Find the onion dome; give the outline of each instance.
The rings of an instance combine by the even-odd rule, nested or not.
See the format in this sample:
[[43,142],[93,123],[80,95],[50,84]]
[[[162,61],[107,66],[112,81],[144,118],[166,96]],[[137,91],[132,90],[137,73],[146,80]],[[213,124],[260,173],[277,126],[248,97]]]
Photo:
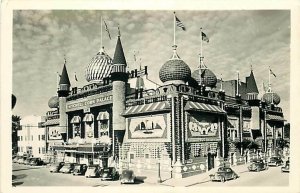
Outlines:
[[59,106],[59,97],[58,96],[54,96],[50,98],[48,102],[48,106],[51,108],[58,108]]
[[191,71],[188,65],[177,55],[176,50],[176,46],[174,46],[173,55],[173,57],[166,62],[161,68],[159,72],[159,76],[160,80],[164,83],[168,83],[183,84],[188,81],[191,75]]
[[268,104],[272,104],[272,103],[276,105],[277,105],[279,104],[281,99],[280,100],[280,96],[276,93],[272,92],[268,92],[264,94],[262,98],[262,100]]
[[[192,78],[194,78],[198,83],[199,84],[203,85],[207,87],[211,87],[211,88],[215,87],[217,82],[217,78],[215,74],[210,70],[206,68],[205,69],[201,69],[201,74],[199,71],[200,69],[195,70],[192,74]],[[201,82],[200,79],[200,75],[201,77]]]
[[112,68],[112,60],[105,52],[103,47],[97,54],[97,55],[92,58],[90,62],[87,66],[85,72],[85,77],[88,82],[93,81],[98,82],[103,80],[103,78],[107,77],[110,75]]

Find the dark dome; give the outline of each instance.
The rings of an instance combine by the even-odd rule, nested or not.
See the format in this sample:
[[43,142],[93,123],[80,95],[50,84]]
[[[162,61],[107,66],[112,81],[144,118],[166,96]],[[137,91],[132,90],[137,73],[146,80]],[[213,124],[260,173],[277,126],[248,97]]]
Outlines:
[[48,106],[51,108],[58,108],[59,106],[59,100],[58,96],[54,96],[50,98],[48,102]]
[[[211,70],[207,69],[202,69],[201,72],[202,70],[201,80],[201,84],[202,84],[208,87],[212,87],[211,88],[216,86],[217,81],[217,77],[215,75]],[[199,69],[195,70],[192,74],[192,78],[194,78],[199,84],[200,82],[200,78]]]
[[191,75],[191,71],[189,67],[183,60],[179,59],[170,59],[162,66],[159,72],[159,77],[162,82],[173,81],[177,80],[184,81],[184,82],[188,81]]
[[268,92],[264,94],[262,100],[267,103],[270,104],[272,103],[272,99],[273,97],[273,102],[276,106],[277,105],[279,104],[281,99],[280,100],[280,96],[276,93],[272,92]]

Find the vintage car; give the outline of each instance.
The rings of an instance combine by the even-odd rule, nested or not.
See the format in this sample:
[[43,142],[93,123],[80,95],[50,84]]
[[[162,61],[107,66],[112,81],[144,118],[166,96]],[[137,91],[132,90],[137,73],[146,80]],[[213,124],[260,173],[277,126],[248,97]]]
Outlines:
[[61,168],[59,172],[62,173],[72,173],[74,171],[75,163],[65,163],[62,168]]
[[64,166],[64,162],[58,162],[60,163],[56,163],[52,164],[49,168],[49,170],[52,174],[52,172],[59,172],[62,167]]
[[125,169],[127,170],[123,170],[120,176],[120,182],[121,184],[130,183],[135,183],[136,178],[134,174],[133,170],[129,170]]
[[43,165],[43,161],[40,159],[42,158],[36,157],[32,158],[31,157],[29,165],[34,166],[36,166]]
[[99,165],[92,165],[88,166],[86,173],[85,171],[85,176],[86,178],[93,177],[99,177],[100,173],[100,169],[101,169]]
[[279,166],[283,164],[283,160],[279,157],[274,157],[276,156],[272,157],[271,157],[268,163],[268,166]]
[[21,164],[23,164],[25,160],[24,159],[23,157],[20,157],[17,161],[16,163]]
[[210,174],[209,176],[211,181],[219,181],[224,182],[231,179],[235,179],[239,177],[230,167],[220,167],[215,174]]
[[18,156],[15,156],[17,157],[13,158],[13,163],[17,163],[17,161],[22,157]]
[[76,164],[73,172],[73,175],[84,175],[87,170],[87,165],[85,164]]
[[255,159],[257,160],[253,160],[251,164],[248,166],[248,170],[250,171],[254,171],[258,172],[263,170],[267,170],[268,169],[268,165],[261,159]]
[[102,168],[100,172],[100,176],[101,180],[115,180],[119,178],[119,174],[115,167],[109,167],[107,168]]
[[285,172],[289,173],[290,169],[290,165],[289,161],[290,160],[286,161],[285,166],[281,167],[281,172]]

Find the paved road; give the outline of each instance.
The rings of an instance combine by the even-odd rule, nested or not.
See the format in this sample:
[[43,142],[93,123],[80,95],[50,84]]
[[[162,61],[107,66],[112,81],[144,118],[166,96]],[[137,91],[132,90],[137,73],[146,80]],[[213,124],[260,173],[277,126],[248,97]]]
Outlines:
[[281,167],[269,167],[269,169],[265,171],[257,172],[250,172],[246,171],[239,173],[239,178],[235,180],[231,180],[224,182],[226,183],[216,182],[207,181],[200,183],[196,183],[193,185],[202,187],[205,186],[288,186],[289,184],[289,173],[282,173],[281,171]]
[[[120,181],[102,181],[98,178],[86,178],[83,176],[74,176],[70,174],[54,173],[50,173],[47,167],[43,166],[28,166],[16,164],[13,164],[13,186],[90,186],[95,187],[116,186],[120,186]],[[288,186],[289,182],[289,173],[281,173],[280,167],[270,167],[267,171],[255,172],[249,172],[244,169],[239,174],[240,178],[233,180],[228,181],[224,183],[218,182],[210,182],[207,177],[206,180],[199,180],[199,178],[195,176],[194,181],[192,179],[185,179],[190,182],[188,186],[202,186],[200,187],[209,186],[219,187],[226,186]],[[145,183],[141,182],[132,186],[156,186],[160,184],[148,183],[146,180]],[[173,183],[169,186],[181,186],[180,183]],[[206,176],[209,174],[201,174]],[[167,183],[160,185],[166,185]]]

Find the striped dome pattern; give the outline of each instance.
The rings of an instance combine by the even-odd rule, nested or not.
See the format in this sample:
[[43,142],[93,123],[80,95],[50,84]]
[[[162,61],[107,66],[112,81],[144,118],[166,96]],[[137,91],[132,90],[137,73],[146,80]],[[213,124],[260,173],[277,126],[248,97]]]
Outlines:
[[200,76],[199,69],[195,70],[192,74],[192,78],[194,78],[198,83],[199,85],[200,83],[208,87],[212,87],[211,88],[215,87],[217,82],[217,78],[216,76],[211,70],[207,69],[202,69],[201,72],[201,82],[200,80]]
[[113,65],[112,58],[110,58],[102,49],[101,51],[97,53],[97,55],[92,58],[90,62],[87,66],[85,72],[85,77],[88,82],[93,81],[98,82],[103,80],[103,78],[108,77],[110,74],[112,70]]
[[271,104],[272,103],[272,99],[273,99],[273,103],[276,105],[277,105],[279,104],[281,100],[279,95],[276,93],[272,92],[268,92],[264,94],[262,98],[262,100],[268,104]]

